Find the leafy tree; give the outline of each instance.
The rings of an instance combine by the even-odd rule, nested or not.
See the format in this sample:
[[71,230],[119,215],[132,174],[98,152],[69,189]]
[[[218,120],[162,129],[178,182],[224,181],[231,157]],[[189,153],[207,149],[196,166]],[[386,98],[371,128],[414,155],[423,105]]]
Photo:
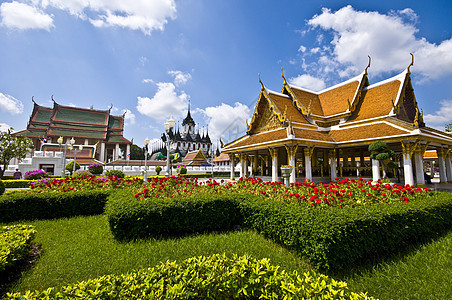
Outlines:
[[157,166],[155,169],[155,171],[157,174],[158,176],[162,170],[162,167],[161,166]]
[[[71,176],[72,175],[74,167],[74,162],[73,160],[67,164],[65,168],[66,170],[70,172]],[[76,162],[75,163],[75,169],[76,171],[80,169],[80,165]]]
[[130,159],[133,160],[144,160],[144,149],[134,144],[133,143],[130,147]]
[[3,178],[4,173],[8,166],[11,159],[16,158],[20,160],[26,157],[27,154],[32,151],[34,147],[32,142],[29,138],[22,136],[15,136],[11,134],[10,129],[9,131],[0,133],[0,178]]
[[[386,177],[386,166],[387,168],[386,162],[390,162],[388,161],[393,157],[394,157],[395,153],[394,151],[389,149],[386,143],[379,141],[377,141],[371,144],[370,144],[368,149],[370,152],[370,158],[376,160],[377,160],[382,164],[383,168],[384,176],[382,177]],[[393,168],[395,164],[389,164],[389,167]]]
[[452,123],[448,123],[450,124],[446,124],[445,127],[445,131],[448,132],[452,132]]

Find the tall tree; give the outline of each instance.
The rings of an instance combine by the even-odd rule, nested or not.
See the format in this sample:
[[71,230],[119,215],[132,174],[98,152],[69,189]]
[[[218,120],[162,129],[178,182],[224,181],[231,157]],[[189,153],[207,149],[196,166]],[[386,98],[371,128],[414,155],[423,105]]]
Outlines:
[[445,127],[445,131],[448,132],[452,132],[452,123],[448,123],[450,124],[446,124]]
[[20,160],[21,159],[25,158],[27,154],[33,150],[33,144],[31,140],[26,137],[20,136],[13,136],[9,130],[5,132],[0,133],[0,178],[3,178],[3,176],[11,159],[16,158]]

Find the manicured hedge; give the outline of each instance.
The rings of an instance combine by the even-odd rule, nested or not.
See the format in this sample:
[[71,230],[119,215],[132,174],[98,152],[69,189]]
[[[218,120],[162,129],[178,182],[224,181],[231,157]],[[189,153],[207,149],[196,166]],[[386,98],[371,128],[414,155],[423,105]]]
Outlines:
[[21,220],[46,219],[77,216],[78,215],[93,215],[102,213],[108,196],[111,192],[102,190],[92,190],[88,191],[83,191],[60,193],[29,193],[23,192],[4,195],[0,197],[0,222],[11,222]]
[[29,188],[31,183],[37,181],[35,180],[5,180],[3,181],[4,183],[6,188]]
[[363,293],[355,293],[348,290],[346,283],[330,279],[326,276],[317,274],[313,272],[299,275],[295,272],[289,273],[276,266],[271,265],[268,259],[257,260],[248,256],[234,256],[230,258],[217,254],[209,257],[196,257],[187,259],[179,263],[173,262],[167,262],[153,268],[120,275],[108,275],[63,287],[59,290],[52,288],[42,291],[28,292],[24,294],[16,293],[7,295],[6,299],[150,299],[311,299],[374,299]]
[[267,201],[260,199],[246,199],[241,205],[244,222],[243,227],[256,229],[267,237],[296,251],[302,255],[308,257],[311,263],[320,269],[341,270],[377,257],[383,257],[397,252],[409,245],[414,245],[432,238],[451,229],[452,225],[452,194],[443,193],[432,197],[410,203],[397,203],[389,205],[375,205],[340,208],[303,208],[287,204]]
[[0,182],[0,197],[5,191],[5,185],[1,179]]
[[160,199],[138,200],[129,190],[122,190],[114,193],[110,196],[105,210],[107,215],[111,230],[116,238],[129,240],[138,238],[147,237],[177,236],[182,235],[208,231],[228,230],[241,223],[240,214],[238,207],[233,199],[229,196],[207,195],[195,197],[179,197],[168,199]]
[[5,270],[8,267],[14,264],[17,260],[21,259],[24,255],[28,253],[30,244],[35,234],[34,227],[30,225],[15,225],[13,226],[4,226],[0,227],[0,272]]

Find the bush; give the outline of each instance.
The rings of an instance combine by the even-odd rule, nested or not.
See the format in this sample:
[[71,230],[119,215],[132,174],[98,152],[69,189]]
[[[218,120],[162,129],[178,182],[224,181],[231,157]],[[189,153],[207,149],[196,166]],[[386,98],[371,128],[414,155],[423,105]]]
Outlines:
[[0,195],[2,195],[5,191],[5,185],[1,179],[0,181]]
[[48,176],[48,175],[45,171],[41,170],[33,170],[31,171],[27,171],[24,175],[24,179],[27,180],[35,180],[45,178],[49,177]]
[[396,203],[385,205],[372,205],[355,207],[335,208],[305,208],[285,203],[281,203],[263,200],[259,198],[247,199],[240,204],[244,221],[243,227],[253,228],[267,237],[309,258],[310,262],[318,268],[325,270],[337,270],[346,269],[370,259],[380,259],[393,254],[410,245],[415,245],[443,233],[452,228],[452,198],[450,194],[444,193],[430,198],[409,203]]
[[157,166],[155,169],[156,174],[159,175],[162,170],[162,167],[161,166]]
[[28,252],[31,241],[35,235],[34,227],[30,225],[15,225],[11,226],[6,226],[0,227],[0,272],[11,266],[18,260],[22,258]]
[[[59,289],[50,288],[44,291],[27,292],[26,299],[94,299],[228,299],[374,299],[363,293],[355,293],[348,290],[345,282],[332,280],[326,276],[312,272],[299,275],[295,272],[286,272],[277,266],[271,265],[268,259],[257,260],[251,257],[233,255],[230,259],[224,254],[215,254],[208,257],[201,256],[186,259],[179,263],[167,261],[155,267],[126,274],[118,275],[108,275],[63,287]],[[19,293],[7,294],[8,299],[22,299],[23,295]]]
[[6,180],[10,180],[14,179],[14,176],[12,175],[3,175],[3,178],[1,179]]
[[122,190],[111,194],[105,210],[108,217],[111,231],[116,238],[122,240],[129,240],[147,237],[176,236],[201,232],[232,229],[234,225],[241,224],[240,213],[234,199],[226,195],[201,195],[197,196],[153,199],[142,200],[136,199],[131,191],[127,190]]
[[107,176],[116,176],[118,178],[124,178],[125,176],[124,172],[120,170],[107,170],[104,175]]
[[93,174],[86,170],[80,170],[82,171],[78,171],[73,174],[73,177],[92,177],[93,175]]
[[[65,168],[65,170],[69,171],[71,175],[72,175],[74,168],[74,160],[73,160],[67,164]],[[76,162],[75,163],[75,171],[79,170],[80,169],[80,165]]]
[[31,183],[37,181],[35,180],[3,180],[3,182],[5,186],[5,188],[29,188]]
[[99,175],[103,173],[103,166],[100,164],[95,163],[93,164],[88,166],[88,168],[89,172],[95,175]]
[[187,174],[187,168],[184,166],[178,166],[177,169],[177,173],[181,175],[186,174]]
[[93,215],[102,213],[108,196],[110,192],[105,190],[91,190],[87,191],[81,191],[62,193],[16,193],[4,195],[0,199],[0,222],[14,222],[20,220],[49,219],[65,217],[70,217],[80,215]]

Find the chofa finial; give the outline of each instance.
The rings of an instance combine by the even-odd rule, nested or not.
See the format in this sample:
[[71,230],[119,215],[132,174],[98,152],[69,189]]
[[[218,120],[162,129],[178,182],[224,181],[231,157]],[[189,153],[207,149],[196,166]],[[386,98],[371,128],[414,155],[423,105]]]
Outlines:
[[261,80],[260,75],[260,71],[258,75],[259,81],[260,85],[261,83],[262,88],[264,88],[264,85]]
[[366,68],[365,69],[365,74],[369,74],[367,72],[368,67],[369,68],[371,64],[371,57],[372,56],[368,55],[368,64]]
[[412,59],[410,64],[407,68],[407,72],[408,74],[412,73],[410,71],[410,67],[414,65],[414,54],[412,53],[409,54],[412,56]]

